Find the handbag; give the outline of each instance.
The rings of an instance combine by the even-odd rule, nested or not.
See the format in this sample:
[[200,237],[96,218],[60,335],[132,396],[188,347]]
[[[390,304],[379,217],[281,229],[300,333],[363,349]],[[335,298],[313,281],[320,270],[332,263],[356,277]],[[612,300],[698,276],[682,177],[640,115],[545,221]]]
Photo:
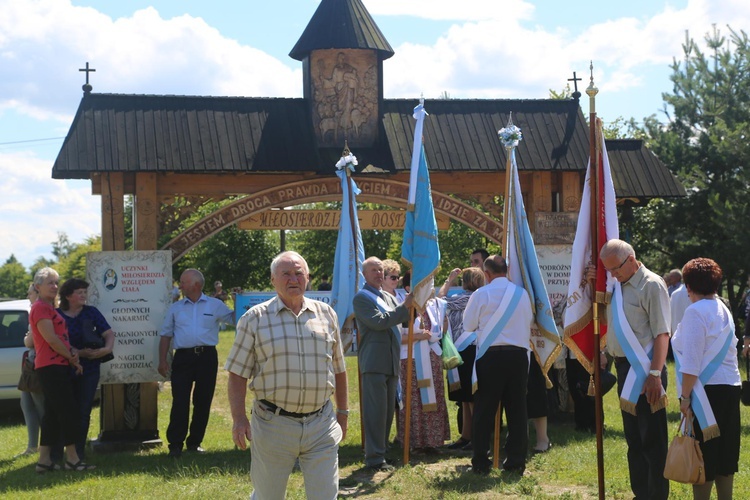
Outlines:
[[[83,321],[82,330],[84,343],[83,341],[84,348],[91,349],[98,349],[103,348],[106,344],[105,339],[96,333],[95,330],[94,323],[90,320],[87,319]],[[111,353],[97,359],[100,363],[104,363],[114,359],[114,355]]]
[[20,391],[40,393],[42,392],[42,385],[39,376],[35,370],[33,361],[29,360],[29,352],[28,350],[23,353],[21,369],[21,375],[17,387]]
[[445,370],[450,370],[463,364],[463,361],[452,340],[450,333],[444,333],[441,344],[442,350],[442,356],[443,366]]
[[[664,477],[669,480],[689,484],[699,485],[705,483],[705,468],[702,454],[698,440],[693,436],[693,423],[692,419],[686,420],[683,415],[676,434],[671,443],[668,449],[664,471]],[[683,428],[684,423],[684,431],[682,435],[680,434]]]
[[746,369],[746,380],[742,381],[741,392],[741,401],[744,406],[750,406],[750,358],[746,357],[745,359]]

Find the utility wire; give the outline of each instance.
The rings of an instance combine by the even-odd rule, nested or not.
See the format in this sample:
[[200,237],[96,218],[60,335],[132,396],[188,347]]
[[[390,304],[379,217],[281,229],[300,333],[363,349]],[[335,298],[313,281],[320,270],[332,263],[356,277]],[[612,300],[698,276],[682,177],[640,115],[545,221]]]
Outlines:
[[48,141],[65,139],[65,137],[53,137],[51,138],[33,139],[29,140],[25,140],[5,142],[0,142],[0,146],[13,145],[17,144],[30,143]]

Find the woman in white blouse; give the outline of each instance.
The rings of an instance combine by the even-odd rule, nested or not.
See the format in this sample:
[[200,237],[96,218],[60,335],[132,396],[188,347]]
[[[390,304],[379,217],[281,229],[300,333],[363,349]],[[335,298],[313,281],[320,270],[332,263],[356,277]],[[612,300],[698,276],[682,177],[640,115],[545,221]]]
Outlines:
[[693,486],[694,499],[709,499],[715,481],[718,500],[732,499],[734,474],[738,469],[740,438],[740,408],[741,378],[738,367],[734,321],[730,311],[716,295],[722,276],[721,268],[712,259],[698,258],[690,261],[683,268],[683,280],[692,303],[686,310],[672,340],[672,345],[676,360],[677,384],[681,411],[687,420],[692,418],[696,436],[699,440],[705,463],[706,484]]

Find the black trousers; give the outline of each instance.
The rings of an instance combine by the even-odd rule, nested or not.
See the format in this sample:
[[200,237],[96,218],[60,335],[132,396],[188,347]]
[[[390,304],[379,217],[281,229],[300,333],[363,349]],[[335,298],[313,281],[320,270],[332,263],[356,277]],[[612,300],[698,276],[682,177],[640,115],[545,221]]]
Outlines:
[[40,445],[52,447],[62,445],[67,446],[75,443],[79,432],[79,414],[78,405],[74,396],[69,366],[51,365],[36,370],[41,380],[44,397],[44,414],[41,425]]
[[566,371],[569,391],[574,402],[574,418],[576,430],[594,433],[596,432],[595,399],[587,394],[590,381],[590,375],[577,359],[566,358]]
[[[209,418],[210,410],[215,388],[218,366],[218,359],[216,347],[205,347],[199,352],[193,349],[179,349],[175,351],[172,364],[171,383],[173,399],[167,435],[170,450],[174,449],[181,450],[184,442],[190,448],[199,446],[203,439]],[[191,394],[192,393],[193,414],[189,427],[190,433],[188,437],[188,428]]]
[[528,444],[528,433],[526,396],[529,368],[527,350],[522,348],[504,349],[490,348],[476,363],[478,389],[474,394],[474,406],[472,436],[473,449],[472,466],[478,470],[488,470],[491,466],[491,462],[487,456],[490,446],[490,438],[494,428],[495,415],[501,402],[507,419],[507,436],[504,448],[507,455],[502,467],[516,469],[525,467]]
[[535,356],[531,354],[530,361],[527,392],[526,396],[527,412],[527,417],[530,419],[545,417],[549,415],[549,410],[547,396],[546,381],[540,366],[536,360]]
[[[636,415],[621,411],[625,436],[628,447],[627,454],[631,488],[637,500],[645,499],[666,500],[669,496],[669,482],[663,475],[668,446],[668,435],[666,409],[652,413],[644,393],[639,397],[636,408]],[[616,367],[618,382],[618,395],[622,394],[622,388],[631,365],[623,358],[617,358]],[[662,384],[666,389],[666,369],[662,370]]]

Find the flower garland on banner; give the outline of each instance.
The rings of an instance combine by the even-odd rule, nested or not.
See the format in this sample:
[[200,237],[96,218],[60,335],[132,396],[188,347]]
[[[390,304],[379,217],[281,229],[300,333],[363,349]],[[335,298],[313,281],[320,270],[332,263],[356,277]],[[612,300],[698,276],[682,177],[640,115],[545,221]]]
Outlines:
[[356,156],[351,153],[347,155],[341,157],[339,161],[335,165],[338,170],[341,170],[345,168],[349,168],[352,173],[355,172],[354,166],[359,165]]
[[521,129],[511,123],[509,125],[503,128],[498,131],[498,136],[500,140],[506,149],[510,149],[518,146],[519,143],[522,139],[522,134]]

